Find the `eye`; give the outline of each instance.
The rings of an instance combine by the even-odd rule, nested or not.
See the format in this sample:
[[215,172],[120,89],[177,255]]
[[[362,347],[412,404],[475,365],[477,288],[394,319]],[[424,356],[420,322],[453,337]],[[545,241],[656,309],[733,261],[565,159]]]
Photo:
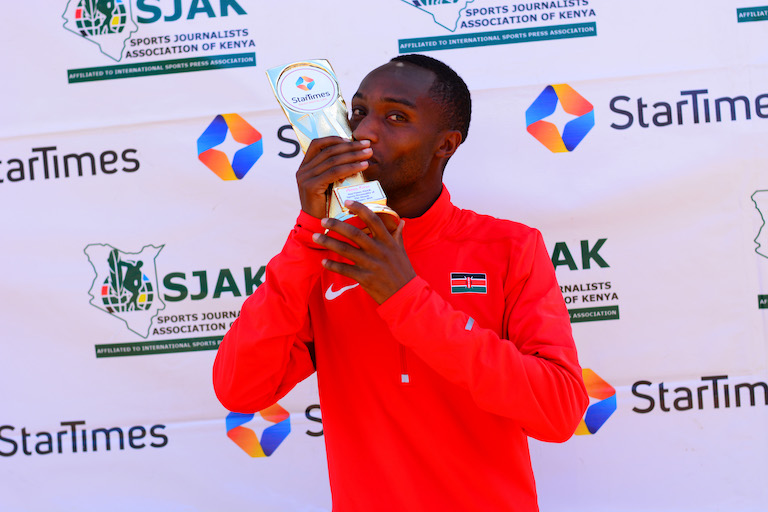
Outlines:
[[352,116],[363,116],[365,115],[365,111],[360,107],[352,107],[351,112]]
[[392,113],[387,116],[387,119],[397,122],[405,122],[407,118],[403,115],[399,113]]

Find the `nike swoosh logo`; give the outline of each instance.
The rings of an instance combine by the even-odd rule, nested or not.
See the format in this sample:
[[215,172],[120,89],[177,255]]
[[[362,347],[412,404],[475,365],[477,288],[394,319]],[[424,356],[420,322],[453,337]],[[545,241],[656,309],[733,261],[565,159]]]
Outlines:
[[343,287],[338,290],[334,291],[333,288],[333,284],[330,285],[325,294],[325,298],[329,301],[333,300],[337,298],[345,292],[358,286],[359,286],[359,282],[354,284]]

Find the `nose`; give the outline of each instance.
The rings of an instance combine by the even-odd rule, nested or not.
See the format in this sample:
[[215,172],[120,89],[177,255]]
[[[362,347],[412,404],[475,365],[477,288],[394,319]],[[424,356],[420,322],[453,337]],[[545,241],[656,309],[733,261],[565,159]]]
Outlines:
[[370,115],[366,115],[359,119],[356,119],[352,125],[353,137],[356,140],[370,140],[372,144],[378,140],[375,119]]

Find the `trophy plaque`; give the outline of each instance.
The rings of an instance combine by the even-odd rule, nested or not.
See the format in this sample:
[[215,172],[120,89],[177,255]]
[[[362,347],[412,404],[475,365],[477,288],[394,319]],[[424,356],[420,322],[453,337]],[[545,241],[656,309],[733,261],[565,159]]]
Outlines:
[[[302,149],[305,153],[313,139],[329,136],[337,136],[352,140],[352,132],[348,121],[346,105],[341,95],[337,79],[328,60],[307,60],[272,68],[266,71],[276,97],[295,132]],[[358,173],[333,183],[326,192],[327,200],[326,213],[328,217],[335,218],[346,222],[350,221],[359,227],[365,227],[344,205],[346,200],[353,200],[362,203],[379,216],[390,233],[396,229],[400,220],[399,215],[386,205],[386,197],[378,181],[365,181],[362,171]]]

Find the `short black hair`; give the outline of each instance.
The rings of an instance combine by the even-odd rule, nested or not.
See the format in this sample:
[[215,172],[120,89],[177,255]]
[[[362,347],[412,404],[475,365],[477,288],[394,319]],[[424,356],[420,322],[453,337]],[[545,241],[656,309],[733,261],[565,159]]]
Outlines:
[[443,62],[428,56],[419,54],[408,54],[395,57],[389,62],[401,62],[411,64],[433,72],[437,76],[429,91],[432,98],[441,106],[446,128],[459,131],[462,136],[462,142],[467,139],[471,115],[471,98],[469,90],[463,79],[451,68]]

